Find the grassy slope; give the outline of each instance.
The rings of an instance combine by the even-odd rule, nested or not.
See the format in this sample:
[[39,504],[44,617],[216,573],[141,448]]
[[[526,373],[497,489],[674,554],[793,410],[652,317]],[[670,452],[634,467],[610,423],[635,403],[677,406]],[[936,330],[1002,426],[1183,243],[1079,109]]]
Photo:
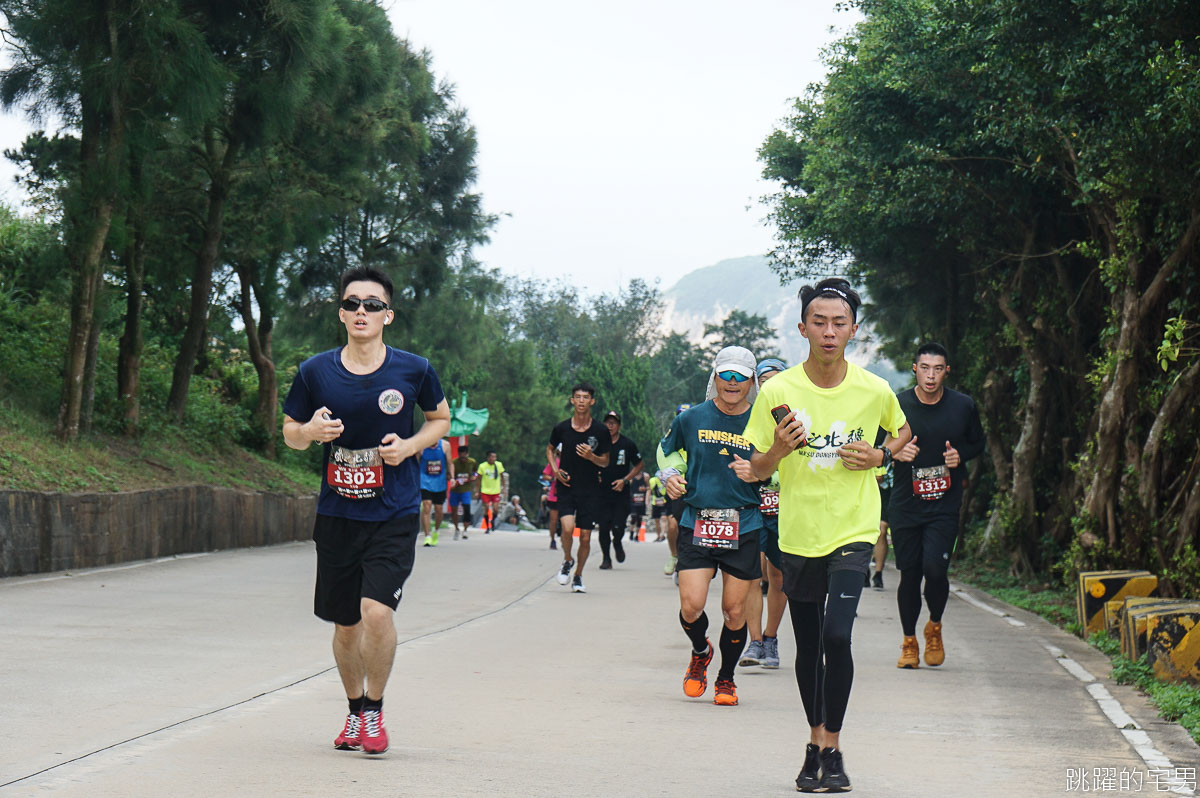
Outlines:
[[11,402],[0,402],[0,411],[6,422],[0,426],[0,489],[71,492],[112,492],[195,484],[207,484],[294,495],[313,493],[319,488],[319,476],[305,468],[281,465],[233,445],[205,450],[188,443],[182,435],[132,441],[121,437],[94,435],[73,444],[61,444],[54,436],[54,423],[19,408]]

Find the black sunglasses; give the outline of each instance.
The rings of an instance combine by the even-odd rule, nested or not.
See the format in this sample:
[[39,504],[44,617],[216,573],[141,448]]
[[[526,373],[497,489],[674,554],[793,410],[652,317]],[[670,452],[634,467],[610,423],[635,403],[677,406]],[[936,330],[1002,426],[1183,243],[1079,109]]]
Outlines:
[[349,297],[342,300],[340,304],[342,309],[351,312],[356,312],[360,306],[364,307],[368,313],[377,313],[389,309],[388,304],[378,299],[373,298],[361,299],[354,297]]

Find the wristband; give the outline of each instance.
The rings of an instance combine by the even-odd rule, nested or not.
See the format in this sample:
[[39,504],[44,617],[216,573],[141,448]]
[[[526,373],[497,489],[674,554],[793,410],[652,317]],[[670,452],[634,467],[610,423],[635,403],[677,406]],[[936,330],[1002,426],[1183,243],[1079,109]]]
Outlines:
[[662,478],[664,482],[672,476],[682,476],[681,472],[674,468],[669,468],[662,471]]
[[893,460],[893,455],[889,448],[885,446],[880,446],[879,448],[883,454],[883,459],[880,468],[886,468]]

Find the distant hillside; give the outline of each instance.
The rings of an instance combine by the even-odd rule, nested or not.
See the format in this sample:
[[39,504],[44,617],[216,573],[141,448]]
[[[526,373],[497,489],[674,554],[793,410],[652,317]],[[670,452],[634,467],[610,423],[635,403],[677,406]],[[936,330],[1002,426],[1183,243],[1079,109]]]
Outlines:
[[[808,354],[808,342],[799,335],[796,326],[800,319],[800,305],[796,295],[800,282],[781,286],[778,276],[771,270],[764,256],[751,256],[726,260],[690,272],[664,292],[665,307],[663,330],[685,332],[693,341],[701,341],[704,325],[718,323],[734,309],[765,316],[778,333],[778,347],[789,366],[801,362]],[[848,359],[889,381],[895,389],[908,385],[910,376],[897,370],[892,363],[878,358],[869,325],[863,324],[847,352]]]

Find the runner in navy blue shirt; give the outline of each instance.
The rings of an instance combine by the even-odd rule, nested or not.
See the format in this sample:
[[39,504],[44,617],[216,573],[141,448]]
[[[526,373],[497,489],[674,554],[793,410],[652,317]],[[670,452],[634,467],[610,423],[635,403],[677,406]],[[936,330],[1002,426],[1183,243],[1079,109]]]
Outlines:
[[[283,437],[290,448],[305,450],[313,441],[324,444],[322,483],[313,535],[318,558],[314,608],[316,616],[335,624],[333,653],[351,707],[342,730],[334,742],[336,748],[376,754],[387,751],[388,739],[382,716],[383,694],[392,666],[397,641],[393,615],[413,565],[420,503],[418,454],[449,432],[450,412],[436,374],[427,359],[384,345],[383,330],[394,318],[389,305],[394,286],[385,274],[368,266],[348,270],[341,278],[339,318],[347,330],[348,345],[315,356],[302,363],[284,405]],[[424,410],[425,423],[413,434],[414,405]]]

